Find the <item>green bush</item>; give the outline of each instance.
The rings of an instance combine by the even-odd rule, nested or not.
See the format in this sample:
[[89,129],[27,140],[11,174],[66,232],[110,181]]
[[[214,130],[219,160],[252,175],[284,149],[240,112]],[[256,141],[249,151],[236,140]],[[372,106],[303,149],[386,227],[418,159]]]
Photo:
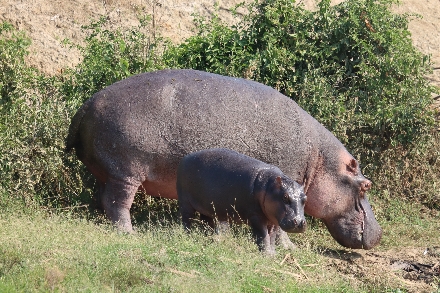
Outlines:
[[[70,175],[69,169],[63,160],[66,160],[63,150],[65,137],[70,115],[75,109],[67,105],[57,94],[58,79],[43,76],[35,69],[28,66],[25,60],[30,42],[23,32],[18,31],[7,23],[2,23],[0,31],[0,65],[2,69],[0,75],[1,94],[0,115],[0,159],[1,197],[19,198],[29,205],[50,200],[52,204],[73,204],[72,200],[78,201],[78,195],[82,189],[81,181]],[[70,163],[80,168],[77,162],[71,156]]]
[[398,15],[391,12],[390,7],[396,0],[347,0],[335,6],[330,6],[330,0],[318,1],[318,11],[308,11],[293,0],[264,0],[247,6],[249,12],[236,26],[227,26],[215,17],[208,21],[202,18],[197,18],[198,33],[181,44],[170,48],[164,55],[165,61],[171,67],[196,69],[255,80],[271,86],[293,99],[302,107],[334,133],[365,167],[363,171],[375,181],[376,190],[389,190],[393,196],[410,198],[417,194],[417,198],[431,207],[440,207],[439,153],[437,148],[440,138],[435,133],[436,123],[430,94],[437,91],[424,76],[431,71],[430,60],[413,46],[408,29],[409,15]]
[[[83,26],[82,29],[86,32],[85,45],[71,44],[72,47],[76,47],[81,53],[83,58],[82,62],[72,69],[68,69],[64,77],[64,81],[61,87],[61,91],[67,100],[72,101],[78,101],[82,103],[104,87],[131,75],[162,68],[160,55],[162,48],[166,43],[162,38],[153,36],[149,31],[149,17],[141,18],[139,26],[123,30],[119,28],[114,29],[110,28],[106,17],[101,17],[98,21],[94,21],[89,25]],[[70,43],[67,39],[65,43]]]
[[0,106],[2,109],[21,97],[32,87],[31,85],[33,81],[34,74],[34,70],[26,66],[25,59],[29,52],[25,49],[30,45],[30,39],[22,32],[16,30],[10,23],[4,22],[0,24]]
[[430,71],[429,57],[423,55],[413,47],[407,27],[409,16],[393,14],[388,7],[395,1],[348,0],[336,6],[330,6],[330,0],[323,0],[318,3],[319,9],[314,12],[306,10],[292,0],[268,0],[250,4],[249,13],[237,26],[228,27],[215,18],[211,21],[198,20],[199,33],[184,43],[169,50],[165,56],[169,65],[173,67],[186,67],[256,80],[273,87],[295,100],[306,110],[327,127],[353,151],[361,155],[369,162],[369,157],[399,144],[406,145],[429,132],[434,122],[432,112],[429,107],[432,101],[430,94],[434,90],[423,76]]
[[[0,197],[19,197],[27,203],[39,202],[51,207],[69,207],[89,202],[93,188],[93,179],[74,155],[63,153],[64,143],[71,117],[83,102],[105,86],[133,74],[168,67],[181,67],[198,69],[227,75],[254,79],[271,86],[291,97],[333,132],[364,165],[364,172],[375,181],[376,191],[384,191],[392,197],[414,198],[433,208],[440,209],[440,147],[440,136],[433,131],[434,115],[430,109],[432,88],[423,76],[430,70],[429,58],[424,56],[413,47],[407,27],[410,16],[391,14],[389,7],[393,1],[348,0],[336,6],[330,6],[328,0],[320,1],[318,11],[309,11],[289,0],[267,0],[247,6],[249,12],[238,25],[230,27],[222,24],[217,17],[209,21],[197,18],[199,33],[176,47],[159,38],[151,37],[148,18],[143,19],[138,27],[124,30],[111,28],[104,18],[83,27],[87,34],[84,45],[70,44],[80,50],[83,56],[80,64],[55,77],[47,77],[27,65],[25,59],[30,41],[23,33],[4,22],[0,27]],[[132,211],[144,218],[160,218],[157,214],[135,204]],[[166,204],[141,197],[141,203],[164,211]]]

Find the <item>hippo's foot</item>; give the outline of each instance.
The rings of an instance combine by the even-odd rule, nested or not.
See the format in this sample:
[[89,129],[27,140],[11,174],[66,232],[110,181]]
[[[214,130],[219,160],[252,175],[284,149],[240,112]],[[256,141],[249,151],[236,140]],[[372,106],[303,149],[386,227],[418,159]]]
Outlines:
[[266,256],[272,257],[276,255],[276,251],[274,246],[270,245],[266,246],[264,246],[260,248],[260,251]]
[[284,231],[279,227],[278,226],[276,233],[275,244],[279,246],[280,246],[286,250],[293,250],[297,248],[295,244],[292,243],[292,242],[285,231]]
[[120,232],[127,233],[133,233],[133,229],[130,217],[129,209],[127,208],[123,208],[114,206],[110,208],[108,206],[106,209],[106,213],[108,217],[109,217],[113,224]]
[[130,208],[133,202],[135,194],[139,186],[128,184],[125,182],[117,180],[109,179],[106,184],[104,192],[102,194],[102,198],[101,198],[103,207],[108,217],[117,228],[120,232],[132,233],[133,231],[130,214]]

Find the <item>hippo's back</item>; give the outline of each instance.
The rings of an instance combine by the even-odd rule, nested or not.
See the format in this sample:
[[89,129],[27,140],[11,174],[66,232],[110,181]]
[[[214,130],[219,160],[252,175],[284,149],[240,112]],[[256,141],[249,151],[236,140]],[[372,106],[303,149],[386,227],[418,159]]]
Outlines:
[[178,175],[177,182],[177,186],[187,190],[192,189],[198,189],[203,190],[203,193],[229,193],[223,190],[230,188],[242,188],[250,193],[253,188],[257,175],[263,170],[267,172],[271,170],[273,174],[283,175],[281,171],[276,166],[270,165],[256,159],[229,149],[218,148],[203,150],[186,155],[180,162],[177,173]]
[[278,168],[237,152],[228,149],[220,148],[215,148],[198,151],[187,155],[180,161],[177,172],[177,188],[179,195],[179,199],[182,193],[189,193],[198,198],[197,200],[204,202],[203,206],[208,207],[212,201],[216,202],[229,199],[228,203],[235,198],[241,200],[244,198],[251,197],[255,181],[259,173],[263,170],[267,170],[272,169],[277,171],[277,174],[282,174]]
[[251,81],[192,70],[164,70],[137,75],[116,83],[100,91],[83,106],[80,125],[77,130],[80,143],[75,147],[82,150],[82,160],[99,167],[112,176],[129,177],[141,182],[158,180],[166,181],[163,177],[175,177],[176,168],[180,159],[189,153],[204,149],[220,147],[232,149],[267,163],[279,166],[282,171],[293,179],[302,179],[300,170],[306,170],[306,160],[292,161],[300,156],[306,157],[311,152],[309,142],[314,130],[309,124],[317,122],[301,109],[296,103],[270,87]]

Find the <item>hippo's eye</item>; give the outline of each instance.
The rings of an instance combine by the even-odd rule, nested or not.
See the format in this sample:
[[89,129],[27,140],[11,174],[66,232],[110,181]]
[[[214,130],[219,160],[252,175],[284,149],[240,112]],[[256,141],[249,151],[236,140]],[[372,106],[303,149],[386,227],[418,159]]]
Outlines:
[[284,194],[283,197],[283,199],[284,203],[289,204],[290,202],[290,198],[288,194]]

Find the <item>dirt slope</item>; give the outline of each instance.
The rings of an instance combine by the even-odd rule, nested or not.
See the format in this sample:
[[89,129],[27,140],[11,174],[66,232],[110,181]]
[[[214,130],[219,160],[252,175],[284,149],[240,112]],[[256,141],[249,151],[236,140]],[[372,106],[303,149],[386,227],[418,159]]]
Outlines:
[[[214,3],[218,3],[220,16],[226,21],[233,20],[228,9],[243,0],[198,0],[194,1],[184,0],[177,1],[167,0],[131,0],[127,1],[115,0],[56,0],[52,1],[36,0],[0,0],[0,21],[5,20],[28,32],[33,41],[30,63],[52,75],[64,67],[75,65],[79,60],[79,53],[62,45],[62,40],[66,38],[76,41],[82,39],[81,25],[87,24],[93,19],[97,19],[101,16],[108,16],[112,24],[116,26],[132,26],[137,25],[137,15],[148,14],[154,16],[154,28],[164,36],[178,42],[191,35],[194,27],[192,13],[199,13],[206,16],[211,14],[215,9]],[[424,53],[431,54],[435,67],[440,67],[440,0],[403,0],[403,4],[395,9],[398,13],[416,13],[421,15],[422,19],[414,19],[409,26],[413,36],[414,44]],[[434,75],[428,77],[440,86],[440,70],[436,70]],[[315,6],[315,0],[303,0],[305,7],[311,9]],[[342,0],[332,0],[336,3]]]
[[[0,0],[0,21],[9,21],[18,28],[27,31],[33,42],[29,59],[31,64],[50,74],[55,74],[65,67],[77,64],[81,57],[77,52],[62,45],[62,40],[67,38],[77,42],[82,39],[81,25],[90,23],[91,19],[97,19],[101,16],[108,16],[113,26],[134,26],[138,24],[137,15],[151,14],[154,18],[153,30],[178,42],[191,35],[193,27],[192,12],[210,16],[215,9],[213,0],[174,0],[55,0],[51,1],[39,0]],[[397,251],[349,252],[323,251],[328,258],[328,266],[334,267],[349,278],[374,281],[375,278],[386,278],[394,285],[404,284],[410,292],[429,292],[434,290],[432,283],[440,274],[440,247],[438,254],[429,253],[422,246],[414,248],[402,248]],[[394,9],[398,13],[419,13],[423,18],[413,20],[408,27],[412,33],[414,43],[423,53],[431,54],[435,69],[440,67],[440,0],[403,0],[402,5]],[[220,16],[226,21],[233,21],[228,9],[243,0],[217,0]],[[428,77],[434,83],[440,86],[440,68]],[[315,5],[315,0],[302,0],[306,8],[312,9]]]
[[[76,42],[84,38],[80,27],[85,24],[89,24],[91,20],[97,20],[101,16],[109,17],[111,25],[121,27],[135,26],[139,24],[137,17],[147,14],[153,16],[154,22],[153,30],[157,31],[162,35],[178,42],[191,35],[193,27],[193,13],[199,13],[206,16],[212,14],[215,8],[214,1],[204,0],[195,1],[149,0],[133,0],[127,1],[105,0],[56,0],[52,1],[36,0],[21,1],[13,0],[0,0],[0,21],[7,20],[20,29],[27,31],[33,42],[30,63],[50,74],[55,74],[63,67],[75,65],[79,60],[80,54],[62,45],[62,41],[67,38]],[[227,21],[232,19],[227,9],[240,1],[234,0],[222,0],[219,4],[221,16]]]

